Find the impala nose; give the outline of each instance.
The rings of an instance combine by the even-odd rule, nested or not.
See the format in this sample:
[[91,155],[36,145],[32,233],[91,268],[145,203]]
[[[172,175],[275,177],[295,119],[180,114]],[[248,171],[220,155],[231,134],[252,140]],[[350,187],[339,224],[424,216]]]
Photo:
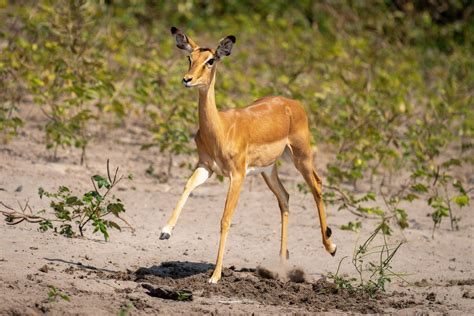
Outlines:
[[184,77],[182,81],[185,86],[188,86],[188,83],[192,81],[192,77]]

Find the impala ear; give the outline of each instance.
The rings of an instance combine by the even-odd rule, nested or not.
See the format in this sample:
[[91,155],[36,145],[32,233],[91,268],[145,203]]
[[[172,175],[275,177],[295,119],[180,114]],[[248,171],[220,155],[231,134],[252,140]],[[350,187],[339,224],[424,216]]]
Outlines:
[[216,54],[217,58],[219,58],[230,55],[233,47],[233,45],[236,41],[236,37],[232,35],[230,35],[221,40],[216,50]]
[[173,26],[172,28],[171,26],[171,31],[172,35],[174,35],[176,39],[177,47],[181,49],[188,51],[186,52],[191,52],[199,46],[192,40],[183,33],[180,30]]

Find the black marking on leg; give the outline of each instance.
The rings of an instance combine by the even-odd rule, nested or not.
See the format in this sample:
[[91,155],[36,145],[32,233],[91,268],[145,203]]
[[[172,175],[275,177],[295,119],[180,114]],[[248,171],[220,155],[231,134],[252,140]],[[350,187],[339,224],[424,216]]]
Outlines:
[[166,240],[170,238],[170,234],[166,232],[162,232],[160,235],[159,239],[162,240]]
[[332,234],[332,231],[329,226],[328,228],[327,226],[326,231],[326,237],[329,238],[330,238]]

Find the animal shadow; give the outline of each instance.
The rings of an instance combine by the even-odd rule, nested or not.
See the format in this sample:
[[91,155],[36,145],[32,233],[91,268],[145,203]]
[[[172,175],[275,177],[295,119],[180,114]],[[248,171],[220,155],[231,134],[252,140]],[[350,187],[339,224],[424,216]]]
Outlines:
[[163,278],[167,278],[178,279],[184,278],[198,274],[204,273],[213,269],[215,264],[193,262],[183,261],[166,261],[168,262],[163,262],[158,266],[155,265],[149,268],[141,267],[134,273],[138,276],[142,276],[151,275]]

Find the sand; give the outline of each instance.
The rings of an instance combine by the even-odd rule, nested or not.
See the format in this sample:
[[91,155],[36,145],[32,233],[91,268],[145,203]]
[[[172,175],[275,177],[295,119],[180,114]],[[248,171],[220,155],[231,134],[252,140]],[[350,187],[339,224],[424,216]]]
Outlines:
[[[84,238],[66,238],[52,232],[39,232],[36,225],[23,222],[15,227],[0,223],[0,314],[13,315],[47,314],[116,315],[122,310],[134,315],[146,314],[235,313],[387,313],[402,314],[427,313],[470,314],[474,312],[473,227],[472,206],[455,212],[461,219],[458,231],[452,231],[446,219],[432,240],[430,210],[422,201],[408,206],[410,227],[403,231],[395,230],[389,242],[406,241],[392,263],[393,270],[405,273],[405,282],[395,279],[387,287],[387,293],[373,297],[336,290],[327,275],[335,272],[341,258],[352,255],[355,245],[368,237],[377,224],[377,220],[362,218],[362,230],[357,233],[340,229],[341,225],[358,219],[354,214],[328,206],[327,217],[339,250],[334,258],[323,249],[315,206],[312,197],[299,192],[296,185],[302,178],[290,163],[286,162],[280,169],[281,178],[290,195],[289,242],[290,258],[285,271],[296,269],[304,274],[304,282],[299,283],[286,279],[269,279],[257,271],[257,266],[276,270],[279,249],[280,215],[276,199],[259,176],[248,177],[232,222],[224,259],[224,277],[218,285],[207,284],[217,252],[220,224],[228,182],[221,182],[214,177],[192,193],[169,240],[159,240],[160,231],[176,202],[191,171],[183,165],[196,163],[196,157],[183,156],[174,158],[171,178],[163,184],[156,177],[145,172],[151,164],[156,173],[167,169],[167,157],[156,149],[140,150],[140,145],[150,139],[143,127],[133,125],[105,134],[105,127],[98,128],[87,152],[87,165],[79,166],[80,152],[73,149],[59,150],[59,161],[51,161],[43,143],[42,118],[26,114],[27,123],[18,137],[0,147],[0,201],[15,207],[26,200],[36,211],[48,207],[48,200],[38,198],[38,187],[53,191],[60,185],[67,185],[77,194],[91,190],[90,176],[104,173],[107,158],[125,174],[132,173],[135,180],[122,182],[115,193],[125,204],[127,218],[135,229],[134,233],[127,230],[110,232],[111,239],[107,242],[89,227]],[[190,290],[193,295],[193,301],[177,301],[150,296],[157,287],[172,291]],[[53,286],[69,296],[70,302],[59,298],[48,300],[49,286]],[[317,167],[324,179],[327,158],[321,148],[318,152]],[[349,260],[343,260],[340,273],[349,277],[357,276]]]

